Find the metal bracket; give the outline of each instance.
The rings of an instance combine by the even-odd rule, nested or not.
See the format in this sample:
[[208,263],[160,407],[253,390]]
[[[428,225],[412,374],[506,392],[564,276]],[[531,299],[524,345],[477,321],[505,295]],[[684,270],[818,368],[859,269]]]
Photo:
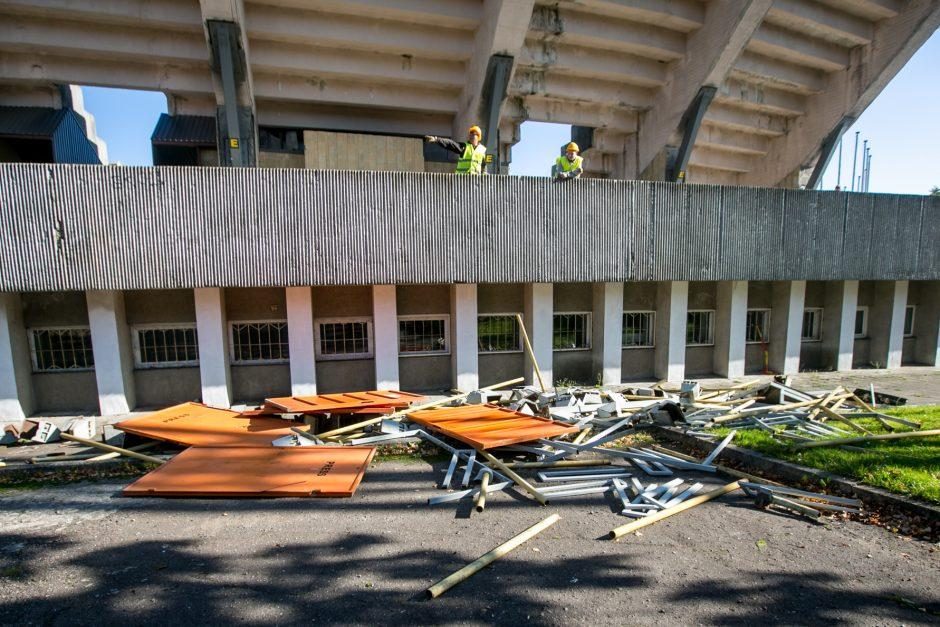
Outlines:
[[[494,54],[489,59],[481,96],[481,105],[484,121],[484,133],[483,142],[493,154],[499,155],[499,132],[500,110],[507,93],[509,82],[514,60],[513,56]],[[498,158],[494,160],[493,173],[500,174],[500,164]]]
[[856,118],[851,116],[845,116],[838,123],[832,131],[827,135],[822,144],[816,164],[806,184],[806,189],[816,189],[821,182],[822,176],[836,149],[842,136],[849,127],[855,122]]
[[667,161],[666,180],[670,182],[684,182],[687,167],[691,152],[693,146],[705,112],[716,94],[717,88],[713,86],[702,86],[683,116],[679,126],[682,131],[682,140],[675,157]]

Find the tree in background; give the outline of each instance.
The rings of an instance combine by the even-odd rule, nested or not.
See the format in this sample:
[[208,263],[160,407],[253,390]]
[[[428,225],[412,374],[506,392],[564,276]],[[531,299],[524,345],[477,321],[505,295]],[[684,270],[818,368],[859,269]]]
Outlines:
[[930,193],[931,196],[940,196],[940,187],[936,186],[935,186],[931,188]]

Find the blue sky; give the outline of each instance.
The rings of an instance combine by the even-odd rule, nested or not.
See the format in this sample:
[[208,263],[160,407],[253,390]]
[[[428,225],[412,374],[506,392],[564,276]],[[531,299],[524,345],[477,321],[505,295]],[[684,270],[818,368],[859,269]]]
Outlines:
[[[871,146],[872,164],[870,192],[925,194],[934,185],[940,186],[940,35],[938,30],[898,74],[844,136],[842,178],[843,187],[849,188],[855,131],[859,131],[859,156],[863,140],[868,139]],[[107,143],[111,161],[131,165],[151,165],[150,137],[160,113],[166,112],[166,97],[161,93],[85,87],[85,108],[95,115],[98,133]],[[549,176],[551,163],[559,153],[559,147],[570,139],[570,126],[528,122],[522,125],[521,140],[513,149],[512,174]],[[831,189],[836,185],[838,157],[834,156],[823,179],[824,189]]]

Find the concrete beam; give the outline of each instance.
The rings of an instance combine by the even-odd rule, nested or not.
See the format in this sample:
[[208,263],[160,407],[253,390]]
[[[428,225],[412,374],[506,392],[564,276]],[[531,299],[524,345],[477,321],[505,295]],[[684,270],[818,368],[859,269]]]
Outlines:
[[842,70],[849,65],[849,50],[845,47],[822,40],[797,31],[765,23],[754,34],[747,47],[753,52],[799,65],[818,69],[826,72]]
[[804,95],[766,85],[757,84],[752,82],[732,78],[725,81],[719,88],[715,97],[715,103],[724,103],[741,108],[769,114],[791,117],[802,115],[806,112],[806,100]]
[[350,16],[358,16],[367,15],[373,18],[397,22],[402,22],[466,30],[473,29],[481,20],[482,10],[479,0],[448,0],[444,2],[437,0],[316,0],[315,4],[308,0],[270,0],[257,3],[291,9],[310,10],[313,4],[316,10],[331,14],[340,14]]
[[747,172],[753,165],[753,156],[736,152],[721,150],[715,150],[711,148],[696,146],[688,163],[689,167],[696,167],[733,172]]
[[615,17],[687,33],[701,27],[705,19],[705,10],[702,3],[696,0],[670,0],[666,3],[662,0],[578,0],[578,6],[603,16]]
[[856,314],[858,307],[858,295],[859,281],[831,281],[826,283],[823,324],[823,349],[830,356],[837,371],[852,370],[855,339],[854,335]]
[[104,416],[128,413],[135,407],[135,395],[133,371],[134,360],[130,341],[130,332],[126,322],[123,291],[87,291],[86,296],[89,323],[95,366],[94,370],[96,379],[100,414]]
[[875,286],[874,302],[870,310],[869,333],[870,339],[870,361],[884,368],[892,369],[901,367],[903,344],[903,329],[908,290],[908,281],[876,281]]
[[425,134],[448,136],[452,127],[452,116],[438,112],[418,112],[372,107],[290,101],[262,98],[255,99],[260,125],[282,126],[386,134],[405,134],[419,136]]
[[0,0],[0,11],[6,15],[27,15],[41,17],[47,20],[72,20],[86,23],[105,24],[138,27],[142,26],[163,28],[169,30],[200,33],[202,29],[200,12],[197,4],[186,0],[122,0],[118,2],[103,2],[99,0]]
[[745,370],[746,324],[747,315],[748,281],[724,281],[717,284],[715,323],[715,345],[713,353],[713,368],[715,373],[727,378],[743,377]]
[[313,321],[312,292],[311,287],[286,287],[286,303],[289,345],[291,388],[291,395],[296,396],[316,395],[317,391],[315,356],[315,339]]
[[707,149],[738,153],[753,156],[762,156],[768,151],[769,139],[765,136],[714,126],[707,122],[702,125],[696,140],[696,149]]
[[603,385],[619,385],[622,381],[622,350],[624,286],[623,282],[612,282],[608,283],[595,283],[592,287],[593,306],[592,325],[593,346],[592,350],[593,368],[595,375],[599,373]]
[[808,165],[820,151],[823,141],[844,117],[858,118],[867,107],[910,58],[940,25],[940,3],[928,0],[911,0],[897,16],[877,23],[872,44],[853,49],[851,64],[846,70],[830,74],[825,91],[808,99],[807,109],[810,113],[795,120],[786,134],[773,142],[768,156],[755,164],[755,168],[741,179],[743,185],[770,184],[781,180],[798,167]]
[[232,401],[232,393],[229,352],[229,336],[225,304],[224,290],[220,288],[196,288],[194,292],[202,402],[213,407],[228,408]]
[[808,95],[822,92],[826,86],[826,76],[823,71],[813,68],[806,67],[783,60],[772,58],[746,49],[736,62],[729,76],[746,80],[759,84],[766,84]]
[[767,16],[766,23],[794,28],[813,36],[849,47],[857,45],[867,45],[873,39],[873,26],[870,21],[813,0],[776,0]]
[[707,5],[704,25],[689,36],[687,44],[683,46],[682,55],[673,68],[668,82],[659,90],[649,109],[641,118],[638,142],[638,171],[645,170],[666,145],[689,107],[703,86],[716,87],[721,84],[771,6],[773,0],[749,0],[743,2],[711,3]]
[[688,306],[688,282],[680,281],[672,282],[662,282],[657,285],[656,300],[655,333],[656,343],[654,360],[656,376],[660,379],[673,382],[681,381],[685,377],[686,333]]
[[35,405],[33,396],[31,363],[27,335],[22,316],[22,303],[18,293],[0,293],[0,420],[13,421],[20,421],[31,415]]
[[450,290],[451,332],[451,354],[453,385],[456,389],[466,392],[479,388],[479,363],[477,286],[473,284],[451,284]]
[[772,283],[771,294],[772,307],[769,352],[769,366],[772,370],[781,374],[794,374],[799,372],[803,315],[804,310],[806,281],[777,281]]
[[[524,320],[527,332],[546,387],[553,387],[553,347],[552,343],[554,306],[553,301],[553,285],[549,283],[524,284]],[[524,375],[526,383],[534,385],[539,385],[534,366],[526,351],[524,362]]]
[[788,128],[787,120],[782,117],[745,109],[724,103],[713,103],[706,112],[703,122],[708,125],[725,129],[769,137],[775,137],[784,135]]
[[508,100],[503,116],[514,119],[556,123],[575,124],[597,128],[636,129],[637,113],[622,107],[613,107],[585,102],[578,102],[548,98],[541,95],[525,95]]
[[519,67],[552,71],[561,74],[576,76],[582,79],[598,79],[642,87],[658,87],[664,85],[668,76],[668,66],[658,61],[621,52],[573,46],[559,42],[530,40],[521,48],[518,60]]
[[538,70],[520,70],[516,72],[510,87],[510,93],[516,96],[539,95],[552,99],[580,102],[589,102],[603,106],[642,109],[650,107],[653,102],[653,92],[647,88],[599,80],[595,80],[586,82],[578,77]]
[[399,368],[398,333],[397,307],[396,286],[392,285],[372,285],[373,305],[374,355],[376,383],[376,389],[400,389]]

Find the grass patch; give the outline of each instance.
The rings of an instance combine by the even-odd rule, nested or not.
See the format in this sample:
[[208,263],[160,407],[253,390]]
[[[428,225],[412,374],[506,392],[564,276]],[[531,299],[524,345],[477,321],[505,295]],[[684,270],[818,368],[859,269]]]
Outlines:
[[[776,440],[763,430],[748,429],[739,431],[733,443],[777,458],[828,471],[858,480],[866,484],[886,489],[892,492],[913,497],[929,503],[940,504],[940,437],[918,438],[873,442],[857,445],[867,451],[846,450],[836,447],[826,447],[798,450],[781,440]],[[920,422],[923,430],[940,429],[940,406],[920,406],[885,409],[882,413]],[[890,433],[874,419],[858,419],[856,422],[873,433]],[[724,428],[713,430],[719,437],[727,434],[731,429]],[[898,430],[907,429],[898,424]]]
[[52,467],[28,474],[24,473],[8,472],[0,473],[0,494],[11,491],[35,490],[47,487],[81,482],[113,479],[120,478],[136,478],[156,468],[157,464],[147,463],[124,462],[119,464],[110,464],[106,467],[91,465],[84,467],[58,468]]

